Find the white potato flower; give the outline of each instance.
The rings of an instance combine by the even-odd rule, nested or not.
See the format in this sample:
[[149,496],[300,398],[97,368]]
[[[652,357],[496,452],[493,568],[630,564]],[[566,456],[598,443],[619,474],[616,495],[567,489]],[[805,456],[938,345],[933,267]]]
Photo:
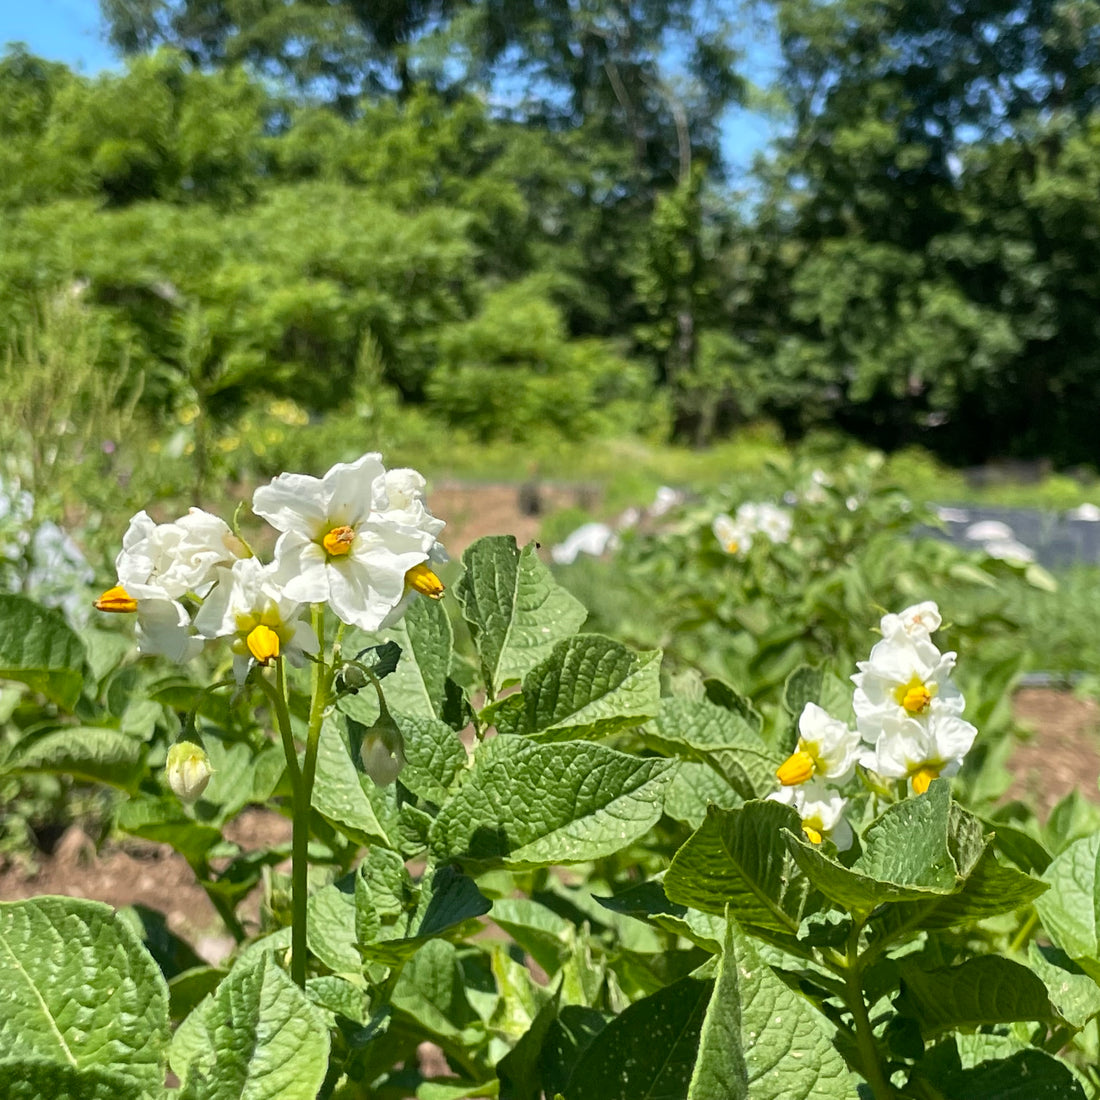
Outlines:
[[205,641],[196,635],[189,613],[179,601],[156,598],[136,601],[137,624],[136,635],[138,649],[142,654],[162,656],[176,663],[185,663],[197,656],[202,650]]
[[712,530],[723,550],[728,554],[742,556],[750,550],[752,545],[752,532],[748,526],[735,520],[727,514],[723,513],[715,517],[712,523]]
[[881,731],[883,721],[889,718],[918,718],[934,713],[960,714],[964,706],[963,696],[949,675],[955,666],[956,653],[941,653],[927,637],[906,634],[902,631],[894,633],[875,644],[867,661],[858,662],[859,672],[851,677],[856,687],[852,700],[858,727],[865,740],[873,744]]
[[436,545],[437,521],[416,509],[415,494],[407,490],[416,483],[408,479],[393,486],[402,506],[391,509],[384,468],[379,455],[370,452],[351,464],[337,463],[320,479],[305,475],[284,473],[254,492],[253,510],[281,532],[275,550],[276,573],[287,597],[302,603],[329,603],[340,620],[368,631],[378,629],[397,608],[410,587],[429,595],[439,595],[443,588],[427,564]]
[[957,773],[977,734],[976,728],[954,713],[934,712],[920,720],[909,717],[891,717],[883,719],[880,733],[873,748],[861,756],[860,763],[869,770],[887,778],[910,780],[914,793],[921,794],[927,790],[932,780],[940,776],[950,777]]
[[318,654],[319,643],[312,626],[300,616],[304,606],[289,598],[277,582],[273,566],[261,564],[256,558],[237,560],[230,569],[219,568],[217,582],[195,617],[194,624],[198,633],[207,638],[229,637],[234,657],[234,673],[238,683],[243,683],[252,660],[264,665],[281,655],[295,665],[304,664],[305,656]]
[[818,845],[827,837],[842,851],[850,848],[853,840],[853,831],[844,814],[848,801],[837,792],[819,783],[807,783],[796,787],[784,787],[768,796],[768,800],[773,800],[793,807],[801,818],[803,832],[810,841]]
[[889,638],[902,635],[908,638],[927,639],[941,626],[942,620],[937,604],[932,601],[925,601],[909,607],[898,613],[891,613],[882,617],[879,624],[883,638]]
[[116,560],[118,584],[136,599],[162,599],[175,600],[189,594],[204,596],[212,582],[215,568],[246,556],[248,551],[223,520],[198,508],[191,508],[186,515],[170,523],[156,524],[144,510],[133,517],[123,538],[123,547]]
[[777,777],[784,786],[795,786],[814,780],[828,780],[839,785],[850,779],[860,755],[861,739],[859,732],[851,729],[842,721],[832,718],[823,708],[812,702],[806,704],[799,719],[799,737],[797,749],[777,770]]
[[763,503],[758,506],[757,521],[757,530],[768,538],[773,544],[786,543],[790,538],[792,527],[792,519],[791,514],[788,510],[769,503]]

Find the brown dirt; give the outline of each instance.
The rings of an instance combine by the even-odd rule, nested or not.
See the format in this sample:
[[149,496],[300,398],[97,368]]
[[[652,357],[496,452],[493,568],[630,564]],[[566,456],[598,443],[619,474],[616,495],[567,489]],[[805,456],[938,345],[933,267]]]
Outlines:
[[1043,820],[1059,799],[1076,788],[1091,801],[1100,802],[1097,780],[1100,775],[1100,706],[1093,700],[1076,698],[1071,693],[1049,688],[1029,688],[1018,691],[1014,699],[1014,710],[1017,720],[1032,735],[1015,749],[1010,766],[1015,777],[1006,797],[1024,800]]

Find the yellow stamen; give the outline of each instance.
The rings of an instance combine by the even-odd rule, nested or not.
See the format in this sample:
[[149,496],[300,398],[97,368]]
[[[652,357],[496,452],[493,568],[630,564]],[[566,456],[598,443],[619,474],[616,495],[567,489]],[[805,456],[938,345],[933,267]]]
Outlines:
[[406,586],[423,595],[433,599],[439,599],[445,590],[442,581],[428,566],[422,563],[408,570],[405,575],[405,582]]
[[105,591],[93,604],[98,611],[117,613],[131,613],[137,611],[137,600],[130,596],[122,586],[115,586]]
[[331,556],[342,556],[349,553],[355,538],[355,533],[352,527],[344,525],[332,529],[322,538],[322,544],[327,553]]
[[911,776],[911,780],[914,792],[919,795],[924,794],[928,789],[932,781],[939,777],[942,766],[925,765]]
[[730,540],[725,543],[725,549],[727,553],[736,554],[740,548],[740,544],[735,540]]
[[278,635],[274,630],[264,624],[260,624],[253,628],[246,637],[246,645],[249,651],[258,662],[265,665],[274,658],[278,657],[280,650],[280,643]]
[[787,786],[797,785],[805,782],[813,776],[815,768],[814,758],[809,753],[803,750],[799,750],[790,756],[777,770],[776,774],[782,785]]
[[908,683],[900,685],[894,690],[894,696],[898,703],[908,714],[913,716],[923,713],[928,707],[933,697],[933,692],[915,675]]
[[803,822],[802,827],[803,832],[812,843],[817,844],[822,844],[822,833],[808,823]]

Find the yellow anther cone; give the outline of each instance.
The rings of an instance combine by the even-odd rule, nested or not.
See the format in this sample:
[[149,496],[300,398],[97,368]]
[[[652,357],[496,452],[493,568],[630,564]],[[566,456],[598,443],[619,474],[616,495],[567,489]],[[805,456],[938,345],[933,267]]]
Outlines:
[[815,768],[814,759],[808,752],[800,750],[790,756],[777,770],[776,775],[782,785],[787,786],[793,786],[803,783],[812,778]]
[[939,777],[940,771],[940,767],[925,766],[912,775],[911,780],[914,792],[919,795],[925,793],[933,780]]
[[130,596],[122,586],[115,586],[105,591],[95,602],[94,606],[98,611],[117,613],[131,613],[137,611],[137,600]]
[[330,556],[343,556],[350,552],[355,536],[353,528],[345,525],[331,529],[322,539],[323,548]]
[[280,643],[278,635],[275,631],[266,625],[260,624],[253,628],[246,637],[246,646],[254,658],[261,664],[266,664],[271,660],[279,656],[280,648]]
[[405,575],[405,585],[421,594],[434,599],[440,599],[445,589],[443,584],[439,577],[425,564],[420,564],[407,571]]
[[927,708],[931,700],[931,694],[924,684],[909,687],[902,699],[901,704],[908,714],[915,715],[921,713]]
[[822,844],[822,833],[812,826],[804,822],[802,825],[802,829],[807,838],[814,844]]

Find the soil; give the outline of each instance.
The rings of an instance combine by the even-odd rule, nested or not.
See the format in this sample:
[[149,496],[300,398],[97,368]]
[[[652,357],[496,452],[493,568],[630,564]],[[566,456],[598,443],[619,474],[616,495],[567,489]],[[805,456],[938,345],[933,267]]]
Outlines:
[[[50,854],[36,855],[33,874],[16,864],[0,870],[0,900],[11,900],[43,894],[58,894],[102,900],[116,906],[139,904],[164,912],[169,929],[183,937],[211,964],[223,960],[233,946],[187,863],[167,846],[132,840],[113,840],[99,850],[77,825],[66,832]],[[1017,693],[1014,702],[1017,719],[1030,736],[1015,749],[1010,766],[1015,778],[1006,798],[1022,798],[1044,818],[1056,801],[1076,786],[1091,800],[1100,802],[1096,779],[1100,772],[1100,705],[1052,688],[1027,688]],[[581,488],[541,486],[536,494],[530,487],[441,485],[432,490],[433,511],[448,518],[447,545],[454,558],[474,539],[487,532],[514,534],[520,546],[537,536],[542,518],[553,509],[594,503]],[[228,835],[245,850],[257,850],[290,840],[290,822],[281,814],[256,808],[241,814]],[[255,927],[259,901],[254,895],[244,904],[245,925]]]

